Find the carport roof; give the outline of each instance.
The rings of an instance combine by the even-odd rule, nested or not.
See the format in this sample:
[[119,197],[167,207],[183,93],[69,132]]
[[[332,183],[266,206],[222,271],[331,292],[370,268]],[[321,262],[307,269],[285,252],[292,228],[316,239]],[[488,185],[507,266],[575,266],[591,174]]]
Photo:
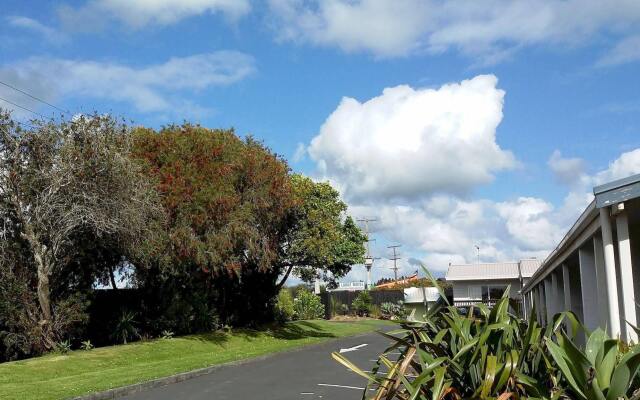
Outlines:
[[484,280],[517,279],[521,276],[527,278],[532,276],[541,264],[540,260],[534,259],[526,259],[520,261],[496,263],[464,264],[451,264],[447,272],[446,277],[447,281]]

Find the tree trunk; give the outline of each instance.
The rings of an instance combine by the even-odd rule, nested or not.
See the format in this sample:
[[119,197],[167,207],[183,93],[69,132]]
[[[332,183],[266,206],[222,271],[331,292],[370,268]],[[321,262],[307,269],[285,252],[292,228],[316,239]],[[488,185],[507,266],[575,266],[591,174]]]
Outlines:
[[43,317],[44,323],[50,323],[52,318],[50,299],[50,293],[49,276],[50,266],[46,264],[43,256],[37,249],[34,252],[35,259],[37,266],[37,275],[38,279],[37,292],[39,302]]
[[111,284],[112,284],[113,290],[118,290],[115,278],[114,270],[112,266],[110,266],[109,269],[109,276]]
[[283,286],[288,278],[294,267],[293,265],[289,265],[287,270],[285,274],[279,283],[276,284],[276,293],[280,291],[280,290]]

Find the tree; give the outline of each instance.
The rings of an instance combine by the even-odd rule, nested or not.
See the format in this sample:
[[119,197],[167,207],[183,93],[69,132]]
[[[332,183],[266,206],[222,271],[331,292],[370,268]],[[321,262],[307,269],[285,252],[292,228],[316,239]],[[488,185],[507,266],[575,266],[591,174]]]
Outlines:
[[52,285],[63,287],[68,282],[52,282],[53,277],[78,262],[87,248],[78,244],[87,240],[94,246],[102,240],[115,242],[120,249],[133,249],[146,237],[146,230],[157,209],[156,195],[137,165],[129,156],[132,142],[129,130],[109,116],[81,116],[70,121],[54,122],[33,121],[34,128],[25,131],[5,112],[0,112],[0,214],[4,219],[4,232],[15,239],[13,246],[21,246],[28,254],[29,264],[35,272],[36,291],[45,348],[50,349],[57,338],[57,321],[51,297]]
[[347,206],[340,198],[339,192],[326,182],[315,182],[311,179],[302,175],[294,174],[291,179],[296,206],[292,209],[292,227],[281,244],[278,266],[283,270],[283,275],[277,287],[282,287],[292,272],[307,282],[319,277],[335,285],[335,280],[347,274],[353,265],[364,262],[366,237],[356,225],[351,217],[346,215]]
[[203,306],[201,302],[212,303],[226,323],[248,324],[268,317],[276,293],[275,282],[279,273],[277,264],[279,244],[291,228],[291,210],[294,205],[288,167],[284,161],[259,142],[251,138],[241,139],[231,130],[216,130],[185,124],[181,126],[169,126],[157,132],[147,129],[139,129],[136,133],[136,156],[146,164],[145,172],[157,183],[167,222],[156,237],[161,238],[151,249],[154,262],[150,269],[138,274],[141,286],[156,285],[185,300],[185,310]]

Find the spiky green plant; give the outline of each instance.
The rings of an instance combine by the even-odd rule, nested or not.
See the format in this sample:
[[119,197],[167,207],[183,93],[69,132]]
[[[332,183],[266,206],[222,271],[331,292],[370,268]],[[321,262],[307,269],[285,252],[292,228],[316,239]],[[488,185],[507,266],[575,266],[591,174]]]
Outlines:
[[[532,316],[527,322],[515,315],[515,305],[508,297],[509,289],[491,310],[483,304],[478,304],[479,314],[472,309],[463,316],[458,309],[449,305],[443,292],[441,302],[427,312],[425,322],[400,324],[401,330],[384,334],[393,344],[381,354],[372,372],[365,372],[338,353],[333,354],[334,358],[369,381],[368,388],[375,391],[374,399],[510,399],[576,399],[599,400],[635,399],[634,392],[638,387],[638,367],[640,363],[640,346],[635,346],[623,353],[628,347],[618,340],[608,339],[603,331],[587,332],[572,312],[563,312],[554,316],[553,323],[542,328]],[[585,351],[575,345],[577,336],[585,334],[588,339]],[[573,333],[572,339],[566,332],[568,325]],[[399,352],[400,356],[394,361],[391,355]]]

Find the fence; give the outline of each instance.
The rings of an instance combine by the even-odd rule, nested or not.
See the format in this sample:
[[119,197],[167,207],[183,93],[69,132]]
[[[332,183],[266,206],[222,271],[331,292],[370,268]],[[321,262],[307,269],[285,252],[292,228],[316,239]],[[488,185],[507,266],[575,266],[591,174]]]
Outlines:
[[[468,307],[479,304],[485,304],[490,308],[494,306],[499,300],[492,299],[490,300],[481,300],[473,301],[475,300],[465,301],[454,301],[453,305],[457,307]],[[523,310],[522,303],[522,299],[518,299],[510,298],[509,304],[513,312],[518,315],[523,316],[522,312]]]
[[[325,307],[325,318],[330,319],[335,315],[338,305],[342,304],[350,307],[353,301],[361,291],[334,291],[321,293],[321,300]],[[371,296],[373,305],[379,306],[383,303],[387,302],[396,303],[399,301],[404,301],[404,294],[403,290],[373,290],[369,292]]]

